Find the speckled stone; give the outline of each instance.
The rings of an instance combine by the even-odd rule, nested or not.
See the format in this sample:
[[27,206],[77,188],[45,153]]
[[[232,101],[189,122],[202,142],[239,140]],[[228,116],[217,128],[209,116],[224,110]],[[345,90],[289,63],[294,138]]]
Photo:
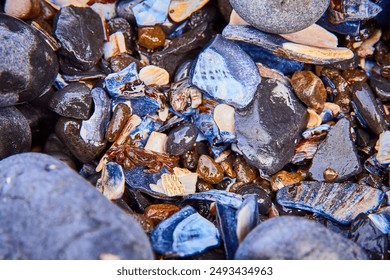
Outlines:
[[253,26],[265,32],[279,34],[296,32],[304,29],[316,22],[324,13],[329,6],[330,0],[305,0],[293,1],[289,0],[285,1],[265,0],[230,0],[230,2],[236,12],[245,20]]
[[14,105],[21,102],[32,100],[45,92],[50,88],[54,81],[58,72],[58,63],[56,55],[47,43],[43,39],[39,33],[22,21],[4,14],[0,14],[0,107]]
[[333,260],[366,260],[367,256],[363,250],[355,243],[328,229],[322,225],[304,218],[288,216],[280,216],[268,220],[260,224],[252,231],[248,235],[240,245],[234,259],[243,260]]
[[147,237],[137,222],[114,205],[78,174],[69,168],[66,164],[47,155],[35,153],[25,153],[16,155],[0,161],[0,184],[2,188],[0,195],[0,259],[99,259],[104,258],[105,254],[111,254],[120,259],[153,259],[153,254]]

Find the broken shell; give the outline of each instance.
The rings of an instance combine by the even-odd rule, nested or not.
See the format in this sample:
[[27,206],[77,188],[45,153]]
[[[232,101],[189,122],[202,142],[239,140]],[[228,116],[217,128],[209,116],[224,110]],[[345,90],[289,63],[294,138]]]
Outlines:
[[103,51],[104,57],[107,60],[112,57],[118,55],[122,53],[126,53],[127,51],[126,45],[125,38],[122,32],[117,32],[115,33],[110,35],[109,38],[109,42],[104,43],[103,47]]
[[233,259],[238,247],[237,228],[237,221],[236,210],[218,202],[215,204],[216,208],[216,215],[218,219],[219,229],[221,233],[221,237],[223,241],[226,254],[226,258],[230,260]]
[[307,109],[309,116],[308,122],[306,128],[311,128],[316,127],[322,124],[322,120],[321,116],[316,113],[313,109]]
[[158,86],[166,85],[168,84],[170,80],[169,73],[164,69],[156,66],[150,65],[149,65],[142,68],[139,73],[139,79],[145,83],[147,85],[160,85]]
[[276,192],[277,191],[288,185],[289,185],[301,182],[303,179],[302,175],[299,173],[293,172],[289,172],[282,170],[271,177],[271,181],[270,182],[272,189],[272,191]]
[[376,146],[377,152],[378,150],[376,157],[377,161],[381,164],[389,164],[390,162],[390,131],[386,131],[382,133],[381,133],[379,137],[379,139]]
[[97,187],[107,198],[111,200],[115,200],[121,198],[125,190],[125,178],[122,167],[118,164],[113,162],[108,162],[110,163],[105,164],[103,169],[101,178],[98,180]]
[[145,0],[141,1],[137,1],[138,3],[131,7],[138,26],[152,26],[156,24],[160,24],[164,23],[167,17],[169,5],[172,0],[162,0],[158,1],[152,0]]
[[138,79],[137,64],[133,62],[126,67],[126,68],[121,71],[114,73],[109,74],[105,79],[105,82],[106,88],[111,97],[115,98],[116,97],[122,94],[122,90],[124,86],[126,83],[130,83]]
[[378,213],[368,215],[369,219],[373,222],[378,229],[385,234],[389,234],[390,232],[390,207],[388,207],[381,211],[377,212]]
[[198,177],[198,173],[190,172],[188,169],[175,167],[174,168],[173,170],[175,175],[179,180],[182,184],[184,186],[185,194],[192,194],[196,192],[196,186]]
[[385,194],[380,190],[371,187],[367,185],[360,185],[353,183],[333,183],[307,182],[303,182],[285,187],[278,191],[276,198],[277,202],[282,206],[301,209],[317,213],[341,224],[349,224],[361,213],[367,213],[371,211],[375,211],[379,206]]
[[201,193],[190,194],[183,198],[181,202],[182,204],[186,204],[195,201],[202,202],[206,202],[210,203],[215,202],[220,202],[220,203],[233,208],[236,209],[240,208],[242,204],[242,196],[237,194],[225,191],[219,190],[207,190],[209,191],[199,192]]
[[166,144],[168,136],[166,134],[153,131],[150,135],[144,149],[160,153],[165,153],[166,151]]
[[172,0],[169,7],[169,17],[175,22],[180,22],[186,19],[193,13],[200,9],[210,1],[208,0]]
[[150,185],[151,189],[158,192],[163,193],[169,196],[178,196],[183,195],[185,194],[185,190],[183,185],[175,175],[166,174],[162,174],[161,178],[157,183],[157,185],[151,184]]
[[220,104],[215,107],[213,115],[214,117],[215,122],[220,130],[221,131],[225,131],[233,133],[235,133],[234,122],[234,116],[235,112],[234,108],[226,104]]

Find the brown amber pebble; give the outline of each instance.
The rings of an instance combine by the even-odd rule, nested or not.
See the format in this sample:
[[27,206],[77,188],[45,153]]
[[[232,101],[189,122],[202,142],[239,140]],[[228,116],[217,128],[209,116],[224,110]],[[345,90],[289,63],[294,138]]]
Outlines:
[[220,165],[224,171],[225,174],[231,178],[235,178],[236,176],[236,174],[231,164],[228,160],[226,160],[222,162],[221,161]]
[[140,46],[150,49],[155,49],[164,46],[165,42],[165,34],[163,30],[159,25],[156,25],[152,27],[143,27],[138,29],[138,41]]
[[238,157],[235,159],[234,166],[234,170],[236,174],[236,178],[238,182],[240,182],[249,183],[256,179],[257,175],[257,169],[256,169],[248,164],[242,157]]
[[310,108],[314,109],[316,112],[321,113],[324,107],[324,104],[326,100],[326,96],[327,96],[325,87],[323,83],[320,78],[310,71],[296,71],[292,77],[291,82],[293,88],[298,98]]
[[299,173],[289,172],[285,171],[281,171],[272,176],[271,181],[272,191],[277,191],[287,185],[289,185],[297,183],[302,181],[303,179],[302,175]]
[[222,168],[210,157],[206,155],[202,155],[199,159],[197,170],[197,172],[200,177],[201,178],[207,182],[211,184],[216,184],[222,181],[224,173]]
[[330,182],[334,181],[338,176],[338,172],[334,170],[331,168],[326,168],[324,171],[324,177],[325,181]]
[[156,225],[160,222],[168,218],[172,215],[180,210],[181,209],[177,206],[172,204],[155,204],[148,206],[145,210],[144,215],[149,219]]
[[108,141],[113,142],[116,140],[124,127],[127,121],[131,114],[131,110],[130,109],[126,104],[122,103],[121,103],[116,106],[114,111],[113,116],[110,122],[105,136]]
[[367,75],[365,71],[361,69],[348,69],[350,70],[346,70],[343,72],[343,76],[348,83],[351,84],[357,82],[363,82],[363,83],[367,81]]

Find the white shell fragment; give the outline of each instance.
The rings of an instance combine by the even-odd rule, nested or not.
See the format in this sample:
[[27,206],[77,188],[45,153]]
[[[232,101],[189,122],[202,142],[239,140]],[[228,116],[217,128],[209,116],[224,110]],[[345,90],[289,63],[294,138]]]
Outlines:
[[94,3],[91,7],[93,10],[103,18],[106,20],[109,20],[115,17],[116,17],[116,4],[115,2],[113,3],[105,3],[107,4],[99,3]]
[[109,36],[109,41],[103,44],[103,51],[105,60],[107,60],[112,57],[126,52],[126,45],[124,36],[122,32],[117,32]]
[[188,169],[175,167],[173,170],[176,177],[177,177],[184,187],[185,195],[190,194],[192,194],[196,192],[196,185],[198,177],[198,173],[190,172]]
[[169,16],[172,20],[176,22],[180,22],[186,19],[193,13],[202,8],[203,6],[209,2],[209,0],[172,0],[169,7]]
[[39,14],[40,10],[40,5],[39,0],[7,0],[4,7],[4,10],[6,14],[21,19],[28,19],[33,18]]
[[390,131],[386,131],[382,133],[381,133],[379,137],[379,139],[376,146],[377,152],[378,150],[376,157],[377,161],[381,164],[389,164],[390,162]]
[[295,33],[285,34],[280,34],[280,36],[292,42],[305,45],[322,48],[337,48],[338,44],[338,40],[337,36],[318,25],[314,24],[304,29]]
[[168,136],[166,134],[157,132],[152,132],[145,146],[145,149],[159,153],[165,153],[166,151],[166,144]]
[[235,112],[234,108],[226,104],[220,104],[215,107],[213,116],[216,123],[218,127],[221,131],[225,131],[233,133],[235,132],[234,123],[234,116]]
[[144,0],[132,7],[133,12],[138,26],[152,26],[156,24],[160,24],[164,23],[167,17],[169,5],[171,1],[169,0],[161,0],[157,1],[153,0]]
[[196,184],[198,175],[197,173],[193,173],[186,169],[174,167],[174,174],[162,174],[161,179],[155,184],[150,184],[151,189],[156,192],[162,193],[168,196],[181,196],[195,193],[196,189]]
[[150,85],[154,84],[159,86],[166,85],[168,84],[170,79],[169,74],[165,69],[156,66],[150,65],[149,65],[142,68],[139,73],[139,79],[145,83],[146,85]]
[[317,127],[317,126],[321,125],[322,121],[322,118],[312,109],[307,109],[307,110],[309,114],[309,119],[306,127],[309,128]]
[[97,184],[97,188],[102,192],[104,196],[111,200],[115,200],[121,198],[124,192],[125,188],[125,178],[122,167],[118,164],[114,162],[110,162],[105,164],[102,171],[102,175]]

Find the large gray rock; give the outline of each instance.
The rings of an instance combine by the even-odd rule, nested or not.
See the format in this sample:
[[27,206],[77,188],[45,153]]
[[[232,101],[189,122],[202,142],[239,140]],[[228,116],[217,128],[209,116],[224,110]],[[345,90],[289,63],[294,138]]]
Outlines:
[[289,87],[276,80],[267,79],[259,85],[256,95],[252,103],[243,110],[235,113],[235,126],[237,134],[237,147],[242,152],[248,163],[260,169],[266,174],[271,175],[277,172],[290,162],[294,154],[295,145],[301,137],[301,132],[305,129],[307,122],[307,112],[304,106],[297,98]]
[[18,103],[31,100],[40,95],[49,89],[53,83],[58,72],[58,63],[56,55],[48,44],[43,39],[40,34],[24,22],[20,20],[4,14],[0,14],[0,107],[14,105]]
[[0,162],[0,259],[97,259],[102,258],[104,253],[116,255],[123,259],[153,259],[153,254],[148,239],[139,225],[134,219],[128,216],[108,200],[86,181],[63,163],[47,155],[35,153],[26,153],[9,157]]
[[300,30],[304,29],[313,24],[322,16],[329,6],[330,0],[304,0],[296,1],[254,0],[230,0],[230,2],[236,12],[245,20],[253,26],[265,32],[280,34],[296,32]]
[[270,219],[262,223],[251,232],[247,236],[240,245],[236,253],[235,258],[240,260],[247,259],[262,259],[266,260],[271,259],[282,260],[305,260],[314,259],[318,260],[327,259],[367,259],[367,256],[361,248],[353,242],[329,230],[320,224],[304,218],[289,216],[282,216]]

